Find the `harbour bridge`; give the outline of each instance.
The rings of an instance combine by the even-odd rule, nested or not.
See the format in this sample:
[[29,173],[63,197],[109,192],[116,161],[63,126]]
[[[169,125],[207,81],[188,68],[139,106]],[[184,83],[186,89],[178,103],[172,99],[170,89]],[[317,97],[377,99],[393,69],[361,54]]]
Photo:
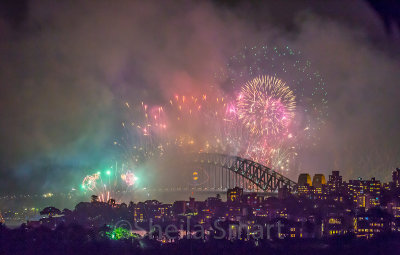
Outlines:
[[245,158],[230,155],[213,153],[196,153],[186,157],[179,163],[188,166],[181,176],[175,178],[179,179],[184,178],[185,182],[179,181],[179,183],[184,183],[184,185],[176,185],[173,187],[164,187],[150,188],[149,190],[164,192],[195,191],[210,192],[220,192],[225,191],[230,188],[237,187],[243,188],[245,192],[277,193],[280,188],[286,188],[291,192],[295,192],[297,188],[297,183],[277,172],[261,164]]

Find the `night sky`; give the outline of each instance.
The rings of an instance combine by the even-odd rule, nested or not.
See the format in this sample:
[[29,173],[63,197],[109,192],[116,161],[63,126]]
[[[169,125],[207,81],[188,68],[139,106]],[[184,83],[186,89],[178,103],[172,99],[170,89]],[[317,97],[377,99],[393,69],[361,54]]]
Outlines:
[[400,4],[396,1],[322,1],[318,0],[270,1],[36,1],[11,1],[0,2],[0,193],[18,193],[68,190],[79,182],[85,169],[95,168],[115,158],[118,153],[112,145],[121,134],[120,123],[123,118],[121,102],[159,102],[167,99],[173,91],[197,91],[206,86],[213,80],[213,74],[244,46],[261,43],[286,46],[300,50],[324,76],[328,92],[329,118],[319,134],[320,142],[308,151],[302,161],[303,172],[328,174],[333,169],[342,171],[345,178],[372,177],[388,180],[394,168],[400,165]]

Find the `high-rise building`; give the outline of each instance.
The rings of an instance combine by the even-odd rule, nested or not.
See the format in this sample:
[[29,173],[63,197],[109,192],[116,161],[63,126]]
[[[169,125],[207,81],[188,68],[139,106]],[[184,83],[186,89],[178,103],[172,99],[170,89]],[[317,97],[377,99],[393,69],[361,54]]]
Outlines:
[[364,190],[361,177],[360,179],[354,180],[349,180],[347,187],[348,194],[353,203],[357,205],[357,207],[365,207],[365,198],[364,200],[360,197],[364,196]]
[[392,184],[394,188],[399,188],[400,186],[400,168],[396,168],[396,169],[397,170],[393,171],[392,176]]
[[328,188],[328,192],[331,193],[341,192],[342,190],[343,184],[342,177],[339,173],[339,171],[332,171],[332,173],[333,174],[329,175]]
[[143,222],[147,221],[148,217],[146,216],[148,216],[146,212],[146,205],[144,204],[145,203],[139,202],[134,209],[134,217],[135,221],[142,222]]
[[193,211],[194,209],[195,211],[196,204],[195,199],[194,197],[190,197],[189,200],[189,202],[187,204],[187,208],[188,208]]
[[307,173],[302,173],[304,174],[300,174],[298,178],[298,192],[299,196],[303,196],[308,197],[313,193],[312,191],[313,189],[310,175]]
[[312,186],[311,178],[309,174],[307,173],[302,173],[304,174],[300,174],[298,178],[298,186]]
[[366,192],[370,193],[371,195],[380,196],[381,192],[381,190],[382,186],[380,181],[375,179],[375,177],[374,177],[370,179],[372,180],[367,180],[366,183]]
[[314,187],[314,190],[316,194],[322,194],[326,184],[325,176],[322,174],[315,174],[313,178],[312,186]]
[[350,198],[356,205],[358,207],[364,207],[368,209],[373,207],[380,206],[381,185],[380,181],[375,179],[376,178],[371,178],[371,180],[362,180],[362,178],[358,178],[357,180],[350,180],[347,186],[347,191]]
[[173,204],[172,208],[172,212],[174,216],[179,216],[177,215],[183,214],[185,213],[187,208],[186,203],[186,201],[175,201]]
[[233,203],[240,202],[243,195],[243,188],[235,187],[236,188],[228,189],[227,194],[227,202]]

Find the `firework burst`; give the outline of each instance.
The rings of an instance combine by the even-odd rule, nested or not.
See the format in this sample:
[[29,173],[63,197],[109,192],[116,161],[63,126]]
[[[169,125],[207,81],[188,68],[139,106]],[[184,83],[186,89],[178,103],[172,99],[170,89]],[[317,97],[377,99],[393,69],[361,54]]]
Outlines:
[[116,162],[115,166],[111,166],[106,169],[102,171],[97,171],[96,173],[88,175],[84,177],[81,186],[83,191],[86,192],[97,195],[100,202],[107,202],[111,199],[119,200],[122,196],[128,192],[132,192],[138,187],[138,183],[139,179],[133,171],[125,169],[125,165],[118,166]]
[[178,154],[196,152],[213,152],[239,156],[250,159],[282,172],[288,172],[293,169],[300,150],[315,143],[316,132],[324,122],[327,106],[325,84],[319,73],[313,70],[309,61],[303,59],[300,53],[289,48],[263,47],[246,48],[237,55],[232,57],[224,70],[217,76],[218,90],[213,87],[197,95],[174,93],[162,104],[154,106],[143,102],[132,107],[129,103],[124,103],[129,117],[122,125],[126,135],[114,143],[124,149],[125,161],[127,165],[139,165],[151,159],[164,157],[166,153]]
[[95,190],[96,188],[97,181],[99,180],[100,176],[99,172],[94,174],[85,176],[85,177],[82,182],[82,187],[91,191]]
[[310,61],[304,58],[300,51],[295,50],[288,47],[272,47],[265,45],[259,45],[261,46],[245,47],[236,55],[231,57],[226,67],[220,73],[216,74],[216,80],[228,94],[229,93],[242,90],[244,84],[261,76],[278,77],[280,80],[285,82],[295,97],[295,109],[292,111],[295,115],[291,123],[291,133],[293,137],[292,141],[296,141],[304,147],[315,144],[318,139],[318,131],[324,125],[328,112],[327,92],[325,88],[325,83],[319,72],[312,66]]
[[285,83],[276,77],[266,76],[260,76],[246,83],[246,85],[242,88],[237,100],[238,116],[250,130],[253,134],[264,136],[276,136],[288,133],[288,128],[294,116],[294,112],[296,104],[293,92]]
[[130,187],[131,186],[135,185],[135,184],[138,179],[133,172],[129,171],[128,171],[125,173],[121,174],[121,178],[123,182],[124,181],[126,185]]

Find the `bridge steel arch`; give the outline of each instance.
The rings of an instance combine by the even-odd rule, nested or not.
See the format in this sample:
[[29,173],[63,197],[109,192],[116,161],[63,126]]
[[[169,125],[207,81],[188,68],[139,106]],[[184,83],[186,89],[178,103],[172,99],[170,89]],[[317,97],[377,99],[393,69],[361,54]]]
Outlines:
[[237,186],[245,188],[246,183],[252,183],[258,190],[266,192],[277,192],[279,188],[287,188],[293,192],[297,189],[297,183],[277,172],[263,165],[248,159],[243,158],[236,156],[212,153],[199,153],[194,155],[193,162],[208,169],[211,177],[209,182],[213,182],[214,189],[222,189]]

